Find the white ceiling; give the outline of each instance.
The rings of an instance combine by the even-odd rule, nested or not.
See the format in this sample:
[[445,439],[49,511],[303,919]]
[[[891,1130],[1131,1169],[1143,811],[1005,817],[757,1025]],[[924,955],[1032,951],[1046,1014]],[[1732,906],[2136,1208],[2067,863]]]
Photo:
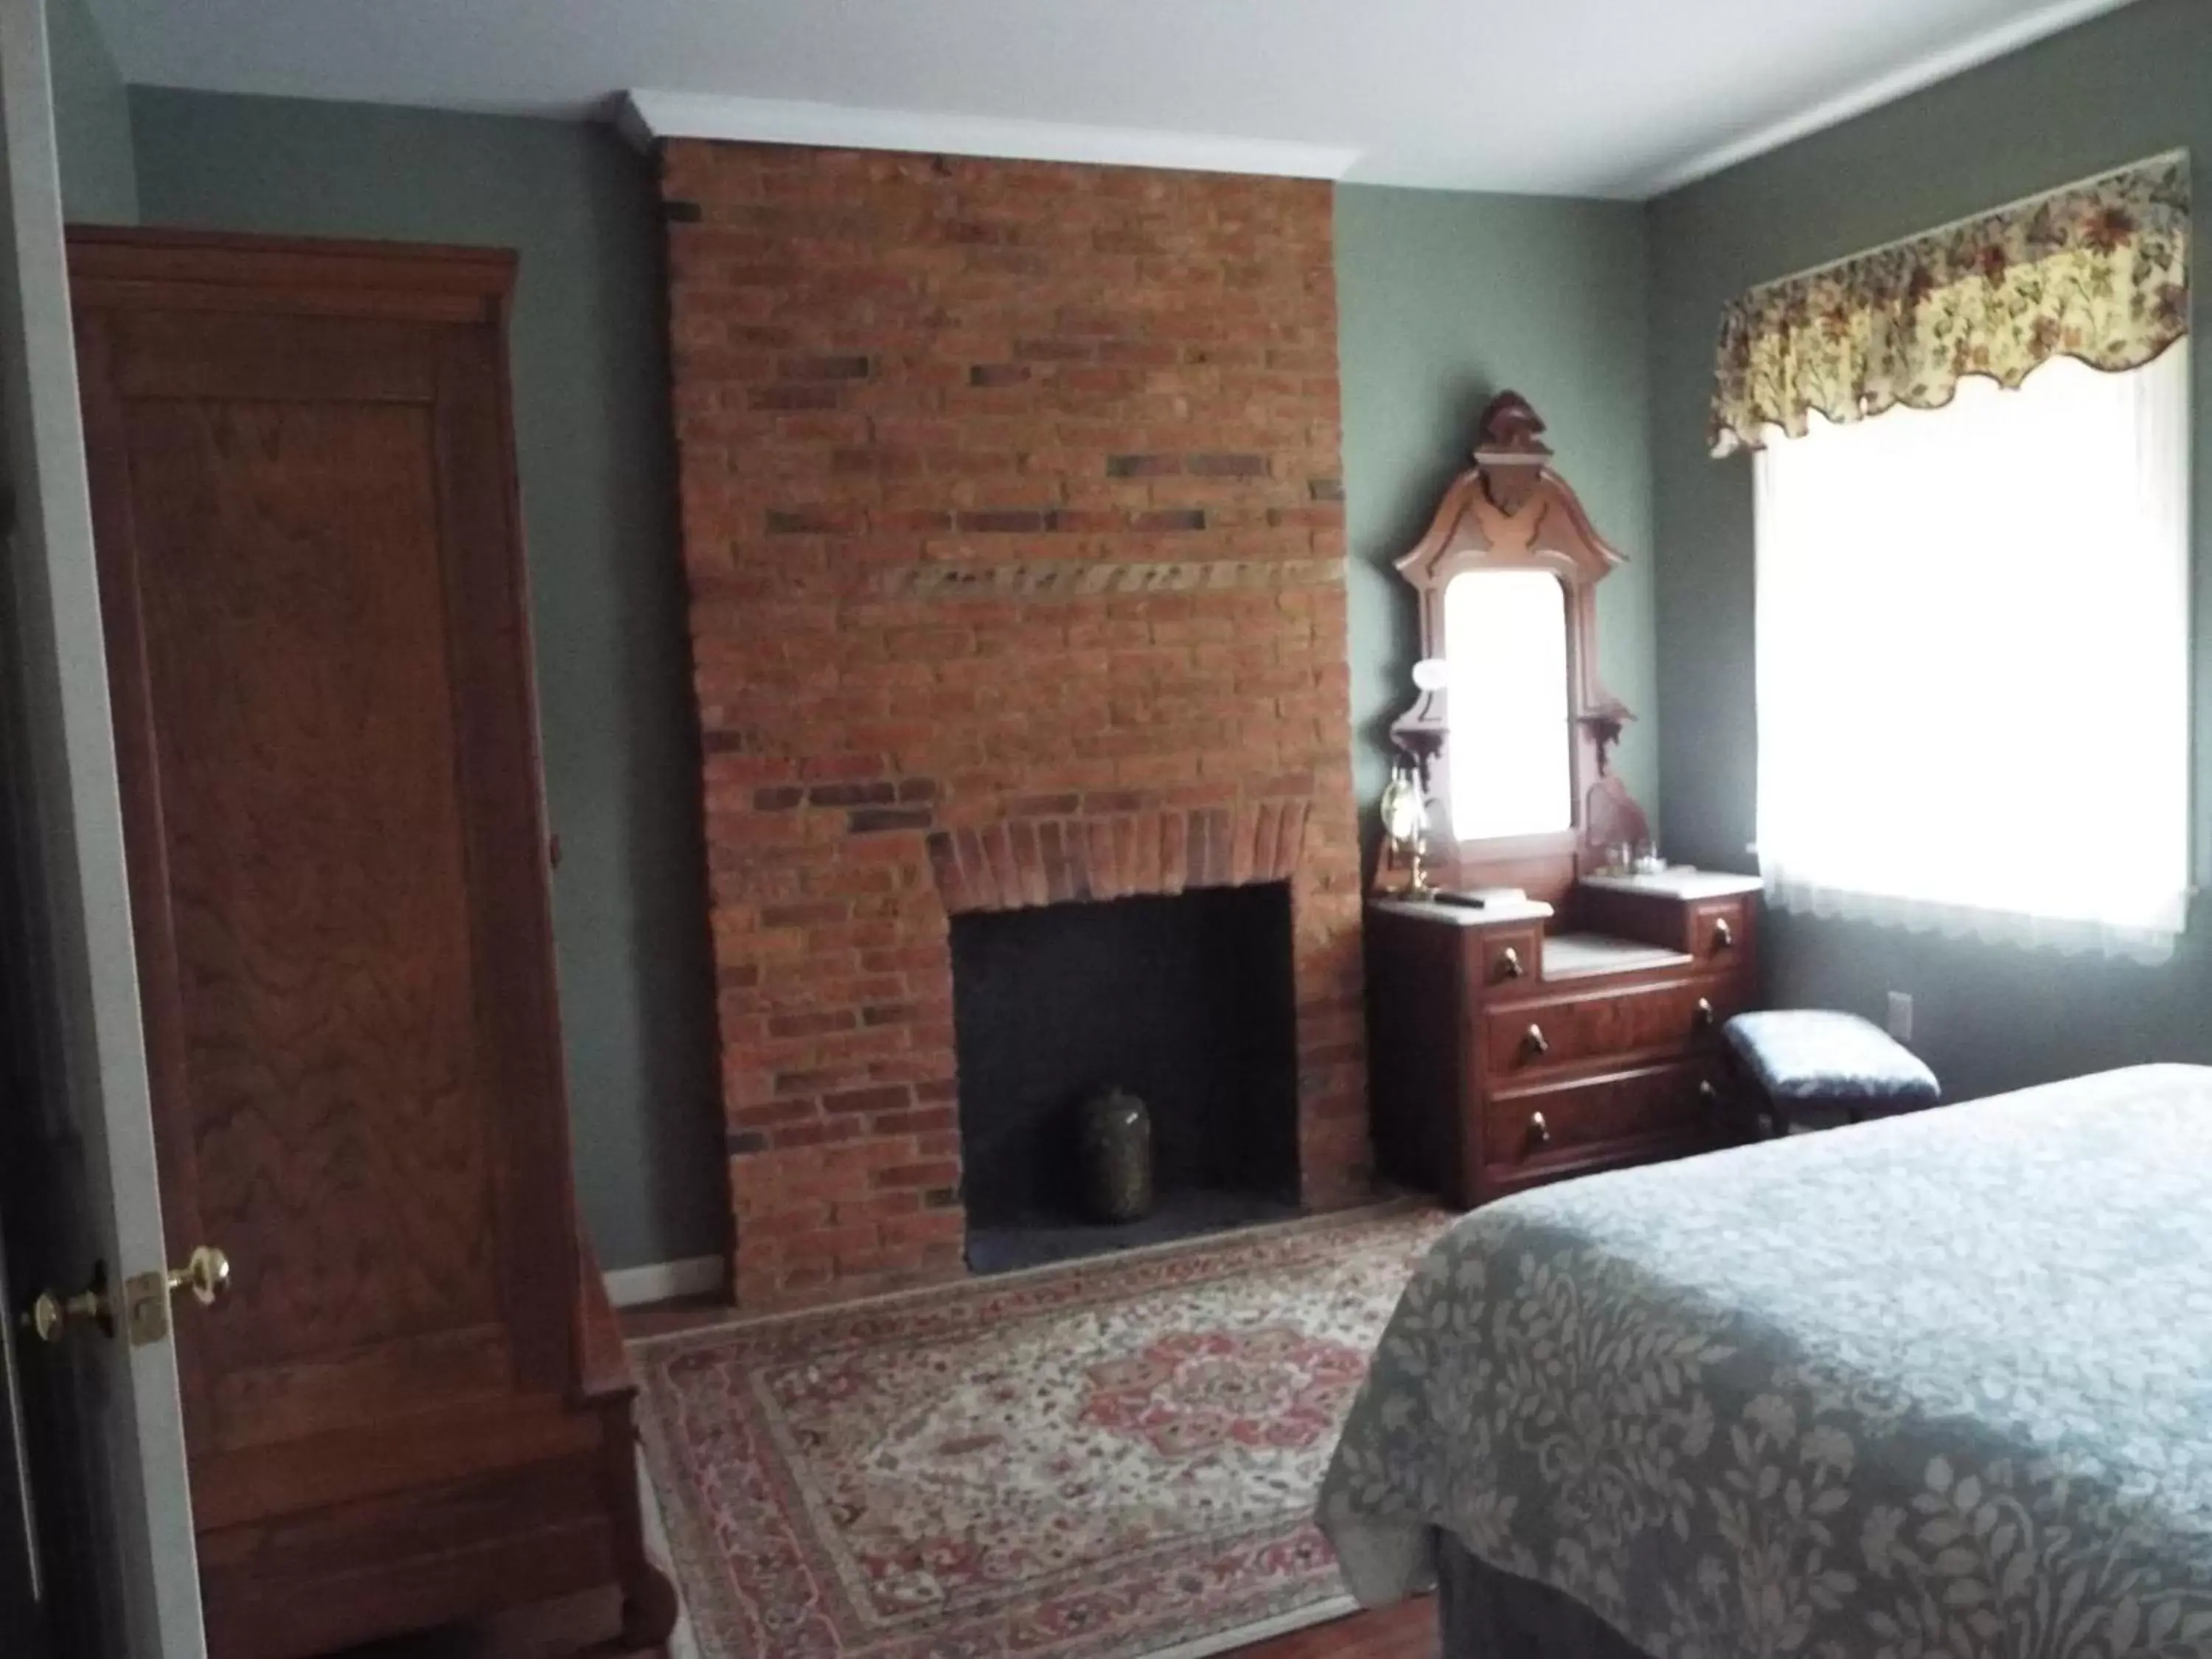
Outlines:
[[[902,114],[1028,123],[1276,142],[1339,153],[1352,179],[1421,186],[1640,198],[1867,107],[2127,0],[94,0],[125,78],[133,83],[514,112],[577,115],[630,89],[845,106],[880,132]],[[1310,171],[1287,151],[1279,171]]]

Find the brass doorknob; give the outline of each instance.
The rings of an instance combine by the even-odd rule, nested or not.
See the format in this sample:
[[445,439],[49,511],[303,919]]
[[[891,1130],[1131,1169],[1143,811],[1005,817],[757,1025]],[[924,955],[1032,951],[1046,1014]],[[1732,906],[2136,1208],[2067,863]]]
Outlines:
[[172,1293],[188,1290],[202,1305],[212,1305],[228,1291],[231,1281],[231,1267],[226,1254],[222,1249],[204,1244],[194,1249],[183,1267],[171,1269],[166,1277]]
[[1516,947],[1507,946],[1501,951],[1498,960],[1498,974],[1499,978],[1506,980],[1516,980],[1523,976],[1524,968]]
[[1716,1013],[1710,999],[1700,997],[1696,1002],[1694,1011],[1694,1022],[1697,1027],[1704,1029],[1711,1027],[1715,1024]]
[[45,1344],[58,1344],[72,1327],[94,1326],[105,1336],[112,1337],[117,1330],[113,1306],[109,1296],[106,1267],[104,1261],[96,1264],[86,1289],[67,1297],[49,1290],[37,1296],[22,1322]]
[[1735,933],[1731,921],[1726,917],[1721,917],[1715,920],[1712,933],[1713,945],[1716,949],[1725,949],[1732,947],[1735,942]]
[[1523,1038],[1524,1047],[1530,1054],[1540,1057],[1550,1053],[1550,1045],[1539,1024],[1532,1024],[1528,1027]]
[[1547,1121],[1543,1112],[1540,1110],[1532,1113],[1528,1122],[1528,1135],[1531,1141],[1539,1147],[1548,1146],[1552,1138]]

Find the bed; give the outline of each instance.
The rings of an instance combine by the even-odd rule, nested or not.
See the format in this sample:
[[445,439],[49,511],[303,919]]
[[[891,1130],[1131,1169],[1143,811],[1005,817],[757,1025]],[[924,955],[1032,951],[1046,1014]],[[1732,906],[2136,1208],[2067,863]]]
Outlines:
[[2212,1068],[2138,1066],[1923,1114],[1537,1189],[1470,1214],[1424,1259],[1392,1317],[1323,1484],[1318,1515],[1358,1599],[1379,1606],[1437,1584],[1447,1659],[1723,1659],[1792,1653],[1818,1659],[2106,1659],[2124,1653],[2212,1656]]

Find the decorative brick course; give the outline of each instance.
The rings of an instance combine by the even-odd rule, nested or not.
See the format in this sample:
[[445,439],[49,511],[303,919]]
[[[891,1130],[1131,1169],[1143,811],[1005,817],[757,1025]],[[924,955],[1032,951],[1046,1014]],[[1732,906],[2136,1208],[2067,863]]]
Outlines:
[[662,152],[684,552],[691,589],[738,1296],[749,1307],[851,1294],[958,1273],[963,1239],[948,921],[953,912],[1285,879],[1293,897],[1303,1193],[1317,1207],[1358,1196],[1369,1166],[1359,1000],[1358,858],[1351,788],[1330,190],[1316,182],[679,141]]

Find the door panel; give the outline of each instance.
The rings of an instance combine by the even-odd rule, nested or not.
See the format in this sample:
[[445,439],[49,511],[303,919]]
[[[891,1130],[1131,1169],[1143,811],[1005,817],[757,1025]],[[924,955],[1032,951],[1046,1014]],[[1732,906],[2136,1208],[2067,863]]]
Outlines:
[[222,1400],[282,1393],[283,1367],[337,1363],[367,1378],[395,1364],[390,1349],[497,1322],[483,1063],[477,1045],[439,577],[429,412],[423,406],[133,400],[124,404],[128,462],[139,514],[138,573],[173,930],[176,1030],[191,1113],[199,1227],[244,1263],[233,1316],[210,1323],[204,1347]]
[[[0,811],[0,1215],[9,1231],[0,1316],[10,1325],[41,1287],[79,1288],[99,1261],[115,1280],[163,1267],[162,1214],[154,1146],[73,350],[45,26],[40,0],[0,1],[0,416],[14,511],[0,586],[0,733],[8,782]],[[58,1345],[18,1347],[36,1528],[45,1561],[39,1622],[69,1654],[134,1659],[203,1659],[204,1646],[173,1347],[164,1340],[134,1346],[84,1328]]]
[[80,271],[76,323],[169,1235],[218,1243],[233,1259],[234,1304],[179,1334],[200,1522],[231,1524],[365,1493],[378,1476],[331,1485],[365,1436],[389,1462],[529,1396],[556,1407],[570,1378],[574,1241],[565,1185],[532,1173],[567,1168],[542,872],[514,854],[543,845],[520,579],[512,562],[479,553],[514,544],[499,364],[487,328],[345,314],[276,292],[252,315],[184,283],[168,292]]

